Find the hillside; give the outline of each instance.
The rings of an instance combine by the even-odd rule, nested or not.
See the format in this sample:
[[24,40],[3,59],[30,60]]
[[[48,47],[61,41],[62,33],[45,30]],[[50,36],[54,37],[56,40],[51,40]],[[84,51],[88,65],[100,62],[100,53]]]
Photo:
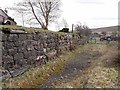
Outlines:
[[[108,32],[118,31],[118,26],[112,26],[108,27],[105,27],[92,29],[93,32],[105,32],[103,31]],[[120,26],[119,25],[119,27],[120,27]]]

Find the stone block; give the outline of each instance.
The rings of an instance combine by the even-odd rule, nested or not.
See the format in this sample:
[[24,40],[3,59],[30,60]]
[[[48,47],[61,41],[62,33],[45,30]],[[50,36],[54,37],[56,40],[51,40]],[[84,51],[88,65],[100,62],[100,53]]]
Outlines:
[[16,53],[14,56],[14,60],[18,60],[23,59],[23,53]]
[[31,51],[28,51],[24,52],[24,58],[27,59],[31,56]]
[[43,47],[39,46],[34,46],[34,49],[38,51],[44,50],[43,49]]
[[32,45],[37,46],[38,45],[38,41],[32,41]]
[[17,52],[17,48],[12,48],[14,49],[8,49],[8,54],[11,56],[15,55]]
[[37,56],[37,52],[38,51],[34,50],[32,51],[31,52],[32,57],[33,56]]
[[7,51],[8,53],[7,48],[6,50],[3,46],[2,48],[2,54],[3,56],[7,56],[8,55]]
[[37,56],[40,56],[44,54],[44,52],[42,51],[37,51]]
[[34,50],[34,46],[32,45],[28,45],[27,47],[27,51],[31,51]]
[[13,42],[7,42],[5,45],[6,48],[9,49],[13,49],[15,45],[14,44]]
[[8,55],[6,56],[2,56],[2,61],[4,62],[8,62],[13,61],[13,57],[12,57]]
[[8,41],[12,41],[10,42],[14,41],[13,42],[18,40],[18,35],[16,34],[9,34],[8,39],[7,37]]
[[18,53],[22,53],[27,51],[26,48],[27,47],[22,46],[21,47],[17,47],[17,49]]
[[32,44],[32,40],[28,40],[26,41],[27,45],[31,45]]
[[25,65],[23,64],[27,65],[27,64],[26,60],[22,59],[18,60],[16,60],[15,63],[15,65],[17,65],[21,67]]
[[7,41],[7,35],[6,34],[2,34],[2,40],[3,42]]
[[5,62],[2,64],[5,69],[9,70],[9,69],[14,67],[14,61],[9,61],[11,62]]
[[19,36],[18,40],[21,41],[25,41],[27,38],[26,34],[19,34]]
[[33,34],[33,40],[37,40],[35,41],[39,40],[39,36],[37,34]]
[[23,46],[23,41],[17,41],[15,42],[14,43],[15,48],[16,47]]
[[35,56],[30,56],[28,60],[33,60],[30,62],[34,61],[33,62],[35,61],[37,57]]
[[28,51],[24,53],[24,58],[26,59],[30,57],[31,56],[37,56],[37,51],[33,50],[34,51]]

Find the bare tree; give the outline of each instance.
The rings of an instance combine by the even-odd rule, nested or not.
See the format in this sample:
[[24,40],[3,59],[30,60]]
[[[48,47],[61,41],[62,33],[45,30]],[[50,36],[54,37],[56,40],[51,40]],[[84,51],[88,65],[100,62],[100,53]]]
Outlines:
[[28,11],[24,8],[20,8],[17,4],[15,7],[9,7],[6,9],[14,10],[15,12],[15,14],[18,18],[20,16],[23,26],[24,26],[25,22],[25,17],[27,13],[26,11]]
[[32,17],[28,17],[30,20],[31,18],[36,20],[39,24],[41,27],[42,28],[47,30],[48,28],[48,24],[49,26],[50,22],[54,22],[56,19],[57,18],[60,16],[60,12],[59,12],[60,10],[61,0],[28,0],[21,2],[17,3],[17,5],[15,6],[20,7],[18,8],[22,10],[22,11],[27,13],[26,15],[30,14],[28,15],[32,14]]

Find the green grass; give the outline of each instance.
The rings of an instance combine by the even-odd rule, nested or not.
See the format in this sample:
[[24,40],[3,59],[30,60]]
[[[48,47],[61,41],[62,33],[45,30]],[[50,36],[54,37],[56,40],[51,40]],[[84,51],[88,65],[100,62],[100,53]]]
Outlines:
[[7,29],[20,30],[25,31],[30,33],[39,32],[53,32],[48,30],[42,30],[44,29],[40,28],[35,29],[37,28],[34,28],[30,27],[32,28],[26,27],[15,25],[0,25],[0,29],[2,30],[3,29],[9,28]]
[[[0,30],[4,29],[8,29],[19,30],[25,31],[29,33],[42,32],[44,32],[56,34],[62,36],[60,35],[65,35],[65,33],[63,32],[56,32],[49,30],[45,30],[41,28],[36,28],[30,27],[26,27],[15,25],[0,25]],[[69,35],[78,35],[75,33],[69,33]]]

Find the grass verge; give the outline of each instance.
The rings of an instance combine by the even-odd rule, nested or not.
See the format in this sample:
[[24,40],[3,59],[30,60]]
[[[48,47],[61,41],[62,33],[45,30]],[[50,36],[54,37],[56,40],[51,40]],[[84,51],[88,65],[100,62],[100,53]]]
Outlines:
[[[118,79],[120,82],[118,75],[118,73],[119,67],[115,66],[118,64],[116,62],[115,64],[117,57],[116,59],[118,51],[117,46],[117,44],[115,43],[111,44],[98,44],[97,46],[95,43],[93,48],[92,46],[92,51],[96,50],[100,50],[98,51],[101,52],[101,57],[98,58],[98,60],[95,60],[91,62],[91,66],[88,68],[84,70],[79,72],[79,74],[74,77],[70,79],[65,79],[61,82],[57,82],[54,86],[56,88],[113,88],[118,87]],[[88,49],[85,49],[85,51],[87,50],[88,52]]]

